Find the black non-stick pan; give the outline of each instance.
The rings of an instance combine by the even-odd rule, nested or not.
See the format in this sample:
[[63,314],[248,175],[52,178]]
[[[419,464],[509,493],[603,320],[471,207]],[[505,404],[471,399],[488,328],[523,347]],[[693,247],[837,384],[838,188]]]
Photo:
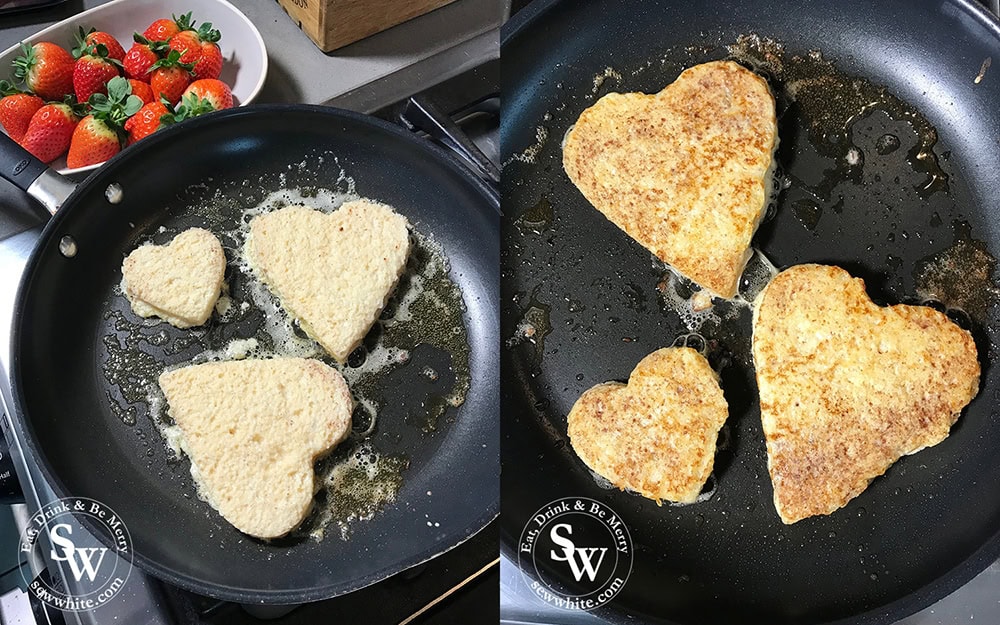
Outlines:
[[[973,2],[714,1],[703,3],[539,0],[516,16],[503,32],[504,86],[501,280],[502,382],[502,549],[517,562],[517,541],[534,512],[555,499],[586,496],[604,502],[622,516],[635,544],[634,569],[619,595],[598,614],[616,622],[707,624],[892,623],[950,593],[1000,556],[1000,419],[996,408],[1000,379],[994,255],[1000,254],[1000,73],[1000,23]],[[643,356],[689,332],[675,305],[686,287],[665,281],[666,268],[599,214],[570,183],[561,166],[561,139],[583,110],[609,91],[658,92],[688,65],[730,57],[764,74],[777,97],[781,194],[753,244],[779,268],[806,262],[837,263],[863,279],[877,303],[920,302],[940,307],[973,331],[983,366],[981,390],[944,443],[902,459],[841,511],[784,526],[773,508],[750,349],[749,308],[720,305],[699,329],[730,403],[728,434],[715,459],[714,494],[702,503],[678,508],[600,486],[569,446],[565,416],[581,392],[600,382],[624,379]],[[545,576],[577,589],[567,566],[538,558]]]
[[[57,494],[99,499],[118,513],[132,534],[136,564],[166,581],[203,594],[243,602],[291,603],[322,599],[363,587],[454,547],[485,526],[498,512],[497,270],[498,216],[496,195],[442,150],[380,120],[331,108],[264,106],[236,109],[185,122],[143,140],[108,162],[75,189],[46,227],[24,273],[16,305],[11,372],[16,411],[13,419]],[[216,316],[202,330],[178,330],[164,323],[145,325],[131,314],[118,288],[122,258],[146,239],[161,242],[183,228],[199,225],[218,231],[236,228],[243,212],[279,189],[297,188],[307,197],[319,189],[348,190],[342,173],[353,179],[357,194],[392,205],[409,219],[417,233],[431,237],[443,250],[464,300],[471,384],[463,405],[448,408],[435,424],[428,423],[420,402],[434,403],[435,384],[448,385],[453,354],[424,344],[410,350],[410,361],[367,383],[369,397],[382,405],[370,444],[402,477],[395,501],[376,510],[370,520],[351,521],[343,533],[336,522],[328,523],[322,540],[300,533],[270,543],[240,534],[196,495],[184,460],[171,459],[150,417],[149,406],[129,395],[129,366],[178,365],[209,349],[222,349],[228,340],[252,335],[264,320],[253,304],[237,322],[225,323]],[[231,291],[246,285],[246,276],[234,267],[240,241],[224,237]],[[39,169],[8,151],[4,170],[24,188],[24,176]],[[422,366],[433,366],[440,376],[435,383],[422,374]]]

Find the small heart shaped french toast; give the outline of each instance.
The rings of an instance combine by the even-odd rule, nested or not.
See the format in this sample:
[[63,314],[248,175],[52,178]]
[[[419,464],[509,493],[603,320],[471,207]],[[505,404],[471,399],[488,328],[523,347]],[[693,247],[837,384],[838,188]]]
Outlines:
[[568,430],[573,449],[588,466],[620,489],[633,491],[653,500],[690,503],[696,500],[712,470],[718,433],[728,417],[728,406],[715,374],[705,357],[693,349],[685,347],[672,347],[658,350],[643,358],[631,373],[627,385],[615,382],[600,384],[588,390],[577,400],[568,416]]
[[191,460],[192,472],[203,496],[227,521],[246,534],[262,538],[275,538],[286,534],[300,524],[312,508],[315,491],[314,462],[346,438],[350,431],[353,400],[341,373],[315,359],[279,358],[264,360],[246,360],[204,363],[166,371],[158,379],[169,406],[169,414],[182,432],[181,447]]
[[124,291],[135,313],[143,317],[157,316],[180,328],[187,328],[204,324],[208,319],[221,293],[226,262],[222,246],[212,232],[199,228],[191,228],[179,234],[168,244],[163,246],[151,245],[140,246],[126,257],[122,267]]
[[388,206],[364,200],[347,202],[334,212],[328,214],[305,206],[290,206],[255,217],[250,224],[250,235],[246,244],[246,255],[253,269],[279,299],[283,308],[301,323],[302,328],[339,362],[344,363],[359,344],[380,314],[405,268],[410,243],[407,219]]
[[778,143],[775,101],[764,79],[734,62],[718,61],[690,67],[658,94],[610,93],[583,112],[566,138],[562,159],[567,174],[589,202],[616,225],[674,269],[716,295],[729,299],[736,295],[738,279],[751,255],[750,243],[770,200],[774,163],[773,154]]
[[809,264],[791,267],[777,275],[758,296],[754,312],[752,344],[775,508],[784,523],[790,524],[811,516],[828,514],[847,504],[901,457],[942,442],[964,408],[978,393],[980,367],[973,337],[942,314],[926,306],[878,306],[869,299],[862,280],[837,267]]

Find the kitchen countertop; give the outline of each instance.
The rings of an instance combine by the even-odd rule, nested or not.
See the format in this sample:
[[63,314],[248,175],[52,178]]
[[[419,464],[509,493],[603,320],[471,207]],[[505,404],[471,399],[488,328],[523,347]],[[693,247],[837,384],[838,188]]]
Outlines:
[[[499,56],[499,28],[509,12],[511,0],[459,0],[429,13],[330,53],[321,52],[274,0],[230,0],[257,26],[267,47],[269,66],[266,82],[256,102],[326,104],[363,112],[371,112],[421,91]],[[0,15],[0,50],[6,49],[47,26],[104,3],[109,0],[68,0],[50,8]],[[33,201],[0,178],[0,237],[6,237],[42,224],[47,218]],[[7,75],[0,67],[0,78]]]
[[[499,55],[499,28],[509,10],[509,0],[459,0],[429,13],[330,53],[321,52],[275,1],[231,0],[259,29],[267,47],[269,60],[268,77],[257,102],[329,104],[364,112],[369,112],[449,78]],[[70,0],[50,8],[3,16],[3,27],[0,31],[0,50],[10,47],[44,27],[87,9],[103,4],[108,0]]]

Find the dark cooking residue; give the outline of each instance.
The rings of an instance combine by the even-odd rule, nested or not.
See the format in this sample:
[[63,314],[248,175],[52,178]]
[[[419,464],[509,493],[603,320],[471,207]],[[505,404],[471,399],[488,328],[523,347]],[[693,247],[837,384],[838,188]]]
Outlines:
[[[148,350],[162,350],[169,337],[159,322],[149,321],[137,324],[130,322],[122,311],[111,305],[105,314],[105,321],[113,330],[101,338],[107,355],[102,359],[102,370],[109,385],[117,389],[120,399],[111,393],[107,393],[111,411],[126,425],[135,426],[138,411],[136,406],[145,404],[149,385],[155,383],[165,364]],[[197,334],[192,334],[188,341],[197,340]]]
[[[436,373],[422,376],[435,382],[441,381],[423,402],[423,410],[407,415],[407,421],[429,433],[437,429],[440,418],[450,409],[463,405],[471,385],[470,350],[467,330],[463,318],[466,308],[461,291],[448,275],[449,267],[442,251],[431,240],[417,235],[413,240],[406,271],[373,331],[375,337],[383,343],[409,355],[419,346],[430,346],[445,353],[451,361],[448,370],[451,375],[444,377]],[[381,395],[377,388],[381,376],[374,373],[360,375],[352,384],[352,388],[372,398]],[[360,350],[364,350],[372,337],[368,337]],[[400,307],[405,307],[404,318],[400,319]],[[410,323],[411,319],[418,319],[420,323]]]
[[973,238],[970,225],[966,222],[954,222],[955,235],[952,246],[919,261],[912,272],[918,295],[924,299],[939,301],[949,308],[962,309],[980,324],[986,324],[988,311],[1000,301],[1000,289],[993,285],[992,278],[998,261],[990,252],[984,242]]
[[[887,88],[843,73],[817,51],[802,55],[788,55],[779,42],[752,34],[741,36],[728,48],[733,57],[749,65],[756,71],[769,78],[773,85],[780,86],[778,107],[795,105],[800,109],[812,143],[820,154],[835,160],[837,166],[829,171],[817,188],[823,199],[827,199],[834,186],[843,179],[860,180],[864,154],[852,143],[852,125],[877,110],[884,111],[894,120],[907,122],[916,133],[917,141],[907,154],[908,166],[925,177],[914,189],[924,200],[936,192],[949,190],[948,176],[941,167],[934,148],[939,138],[935,127],[913,107],[889,92]],[[881,155],[891,153],[900,146],[899,137],[888,136],[877,142],[876,149]],[[781,102],[781,96],[789,98],[790,102]]]
[[540,234],[544,231],[551,227],[554,219],[554,212],[551,202],[543,195],[536,204],[523,211],[521,215],[514,221],[519,226],[536,234]]
[[797,219],[809,230],[814,231],[818,224],[823,212],[822,206],[813,200],[808,198],[795,201],[792,205],[792,210]]
[[409,460],[399,455],[387,455],[377,450],[370,440],[353,445],[345,442],[326,457],[317,462],[315,468],[318,490],[311,513],[291,535],[292,539],[309,538],[315,540],[323,539],[329,523],[336,523],[340,539],[349,539],[354,522],[369,520],[385,506],[394,501],[402,485],[404,471],[409,468]]
[[527,344],[532,355],[533,363],[536,367],[540,365],[544,356],[545,337],[553,331],[550,319],[551,306],[537,299],[537,293],[540,286],[534,289],[524,309],[523,316],[516,329],[514,335],[508,339],[507,344],[510,347],[521,344]]

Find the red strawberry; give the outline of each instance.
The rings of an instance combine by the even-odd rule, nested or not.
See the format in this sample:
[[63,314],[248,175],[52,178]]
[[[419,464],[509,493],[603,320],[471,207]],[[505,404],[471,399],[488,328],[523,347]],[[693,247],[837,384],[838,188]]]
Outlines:
[[182,96],[182,101],[187,101],[189,95],[193,94],[199,100],[208,102],[212,110],[221,110],[233,107],[233,97],[230,88],[222,81],[215,79],[199,79],[191,83],[184,92]]
[[223,59],[220,47],[216,43],[209,41],[203,41],[201,45],[201,55],[194,68],[193,72],[196,78],[211,79],[216,79],[220,76],[223,64]]
[[193,71],[196,78],[218,78],[221,71],[223,61],[221,51],[216,42],[222,37],[218,29],[213,29],[211,23],[206,22],[199,27],[197,31],[190,30],[182,31],[170,39],[169,44],[170,48],[182,52],[181,62],[195,64]]
[[19,91],[6,81],[0,81],[0,125],[14,141],[21,141],[28,127],[31,118],[36,111],[44,105],[44,101],[37,96]]
[[161,18],[156,20],[142,33],[144,37],[151,41],[166,41],[176,34],[180,31],[174,19]]
[[124,78],[116,77],[107,82],[108,95],[96,94],[89,100],[93,113],[83,119],[73,133],[67,158],[67,166],[75,168],[102,162],[115,155],[121,148],[121,141],[125,134],[123,126],[128,118],[136,113],[143,105],[138,96],[131,94],[131,84]]
[[187,64],[180,61],[180,52],[171,49],[168,56],[156,62],[152,67],[152,74],[150,82],[154,96],[160,98],[164,98],[172,104],[176,104],[180,99],[183,92],[191,82],[191,64]]
[[54,160],[61,155],[68,149],[73,132],[77,124],[78,118],[74,113],[72,108],[66,104],[47,104],[38,109],[32,117],[26,132],[19,144],[41,161],[48,163]]
[[73,83],[77,101],[81,103],[87,102],[92,94],[98,93],[107,94],[107,82],[120,75],[117,65],[107,57],[108,50],[101,43],[88,49],[86,53],[77,60],[73,72]]
[[29,90],[45,100],[59,100],[65,95],[73,92],[73,77],[74,59],[70,53],[56,44],[48,42],[40,42],[30,46],[24,42],[21,46],[22,55],[14,60],[15,76],[26,84]]
[[168,108],[161,102],[157,101],[153,101],[142,106],[137,113],[127,120],[124,127],[128,134],[128,143],[131,144],[151,134],[159,129],[163,126],[163,118],[170,115]]
[[180,67],[171,67],[167,68],[158,68],[154,70],[151,82],[151,87],[155,96],[166,99],[172,104],[179,101],[184,90],[190,84],[191,78],[190,71]]
[[179,33],[175,35],[169,40],[168,44],[171,50],[177,50],[180,54],[180,61],[184,63],[189,63],[194,64],[200,59],[201,53],[201,41],[196,31],[188,30]]
[[99,44],[104,45],[108,52],[107,56],[118,61],[122,61],[125,55],[125,51],[119,42],[111,34],[91,28],[88,32],[81,26],[78,33],[75,36],[77,45],[73,50],[73,55],[76,59],[87,53],[89,49],[93,48]]
[[191,16],[190,12],[178,18],[174,15],[172,19],[161,18],[156,20],[143,32],[143,36],[150,41],[167,41],[172,37],[183,30],[191,29]]
[[155,101],[155,97],[149,84],[139,80],[130,78],[128,81],[131,87],[131,93],[140,98],[144,104]]
[[136,33],[134,37],[135,42],[123,59],[123,65],[126,77],[149,82],[151,66],[161,58],[161,53],[167,49],[167,44],[163,42],[153,42]]
[[120,151],[121,145],[118,135],[105,121],[98,119],[93,115],[87,115],[76,127],[72,135],[67,158],[67,166],[71,168],[77,168],[106,161]]

